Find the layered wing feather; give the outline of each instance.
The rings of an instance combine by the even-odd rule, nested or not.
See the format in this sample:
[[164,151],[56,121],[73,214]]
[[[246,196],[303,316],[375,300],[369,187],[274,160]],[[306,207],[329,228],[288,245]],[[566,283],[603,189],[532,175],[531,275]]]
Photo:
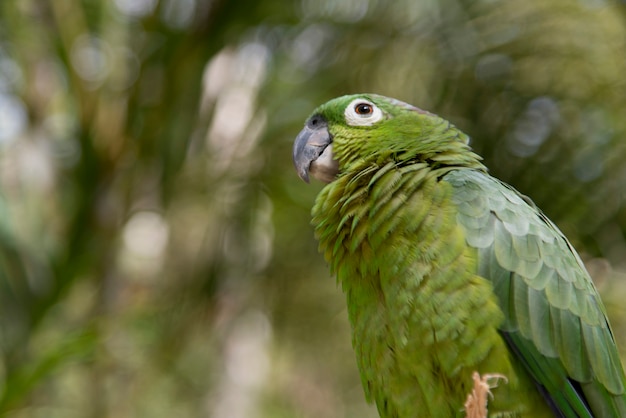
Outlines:
[[564,416],[592,416],[613,417],[626,416],[626,402],[624,373],[602,302],[581,260],[571,245],[554,224],[541,213],[531,202],[509,186],[481,171],[473,170],[454,170],[443,177],[454,189],[453,198],[458,208],[457,220],[465,229],[467,243],[478,251],[478,274],[492,281],[501,308],[506,318],[501,328],[501,333],[515,354],[525,366],[555,410]]

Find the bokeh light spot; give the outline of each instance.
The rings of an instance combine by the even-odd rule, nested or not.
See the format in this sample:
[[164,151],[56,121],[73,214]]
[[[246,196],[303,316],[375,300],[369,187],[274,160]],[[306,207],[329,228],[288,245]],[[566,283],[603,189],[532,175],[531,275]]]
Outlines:
[[76,71],[85,81],[98,84],[104,80],[108,75],[110,71],[110,58],[107,44],[98,37],[90,35],[81,35],[75,41],[72,47],[71,56],[73,66]]
[[26,109],[22,101],[15,96],[7,94],[0,93],[0,144],[5,144],[14,140],[23,132],[26,127],[27,121],[27,114]]
[[154,10],[157,0],[114,0],[114,2],[119,11],[125,15],[137,18],[145,16],[150,14]]
[[134,214],[129,220],[123,230],[123,240],[125,245],[128,250],[138,256],[146,258],[156,258],[161,256],[165,251],[169,238],[169,229],[168,225],[160,214],[152,211],[141,211]]

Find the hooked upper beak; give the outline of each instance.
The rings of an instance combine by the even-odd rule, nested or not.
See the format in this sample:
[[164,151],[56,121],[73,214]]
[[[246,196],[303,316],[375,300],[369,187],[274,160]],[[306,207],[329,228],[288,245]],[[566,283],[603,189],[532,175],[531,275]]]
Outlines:
[[299,177],[306,182],[309,183],[309,173],[314,177],[324,182],[328,183],[334,180],[339,170],[337,161],[333,160],[332,149],[332,137],[328,130],[328,125],[326,121],[323,117],[316,115],[309,119],[305,127],[298,135],[294,143],[293,152],[293,161]]

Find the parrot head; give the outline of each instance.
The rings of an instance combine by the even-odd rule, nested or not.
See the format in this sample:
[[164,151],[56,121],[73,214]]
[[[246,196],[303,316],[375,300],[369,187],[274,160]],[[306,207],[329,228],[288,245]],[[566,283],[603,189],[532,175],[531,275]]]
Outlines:
[[[458,161],[452,154],[467,154],[469,138],[448,122],[431,113],[395,99],[373,94],[360,94],[340,97],[319,106],[307,120],[304,128],[298,135],[294,143],[293,154],[294,165],[300,178],[309,183],[309,174],[321,181],[329,183],[342,173],[361,170],[365,167],[374,165],[381,166],[390,162],[401,163],[420,160],[428,163],[442,164],[446,159]],[[471,152],[476,162],[480,158]]]

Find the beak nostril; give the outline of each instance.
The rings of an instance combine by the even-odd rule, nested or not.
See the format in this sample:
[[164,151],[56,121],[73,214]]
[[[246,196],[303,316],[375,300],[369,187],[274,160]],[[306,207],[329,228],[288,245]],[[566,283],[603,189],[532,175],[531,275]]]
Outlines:
[[321,127],[325,126],[325,119],[319,115],[314,115],[308,120],[307,125],[309,128],[314,129],[318,129]]

